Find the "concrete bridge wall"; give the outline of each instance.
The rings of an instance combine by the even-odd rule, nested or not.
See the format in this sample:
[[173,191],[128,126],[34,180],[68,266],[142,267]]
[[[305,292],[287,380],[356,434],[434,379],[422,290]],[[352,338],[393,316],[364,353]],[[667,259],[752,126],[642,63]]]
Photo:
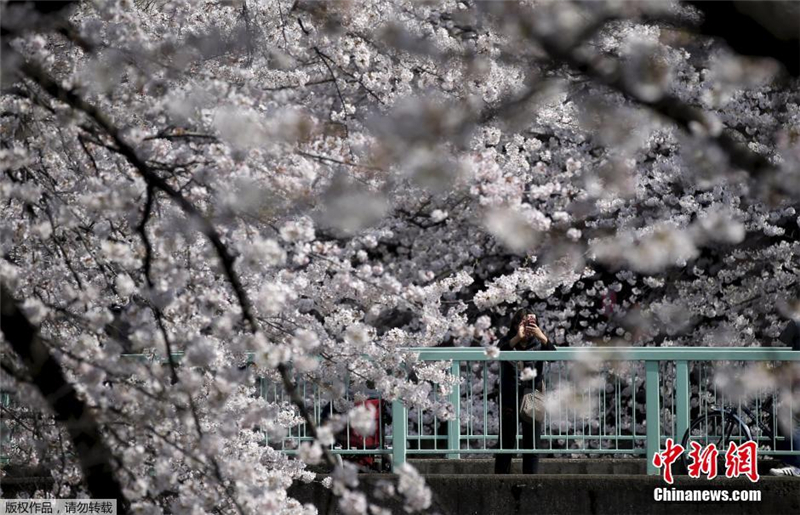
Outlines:
[[[619,475],[611,476],[571,474],[526,476],[522,475],[495,476],[491,475],[443,474],[426,476],[427,481],[434,494],[434,505],[429,512],[454,515],[578,515],[585,514],[676,515],[735,515],[800,514],[800,478],[765,477],[755,484],[744,478],[691,479],[685,476],[677,476],[673,486],[677,489],[740,490],[761,490],[761,502],[654,502],[654,488],[669,487],[660,477],[637,475]],[[299,485],[292,488],[289,494],[301,501],[313,503],[321,513],[338,513],[335,497],[318,483],[308,485]],[[377,481],[388,479],[387,475],[371,474],[359,477],[369,493]],[[404,513],[398,502],[388,506],[393,513]]]

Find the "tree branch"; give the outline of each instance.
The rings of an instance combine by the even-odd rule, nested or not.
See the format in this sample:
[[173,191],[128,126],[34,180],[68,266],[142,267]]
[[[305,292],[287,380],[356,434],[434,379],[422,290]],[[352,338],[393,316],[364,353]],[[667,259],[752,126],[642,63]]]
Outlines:
[[112,498],[117,500],[121,512],[127,512],[130,504],[114,474],[112,463],[114,456],[102,437],[98,423],[84,402],[79,398],[75,389],[67,380],[60,365],[50,353],[39,337],[38,331],[21,311],[17,303],[4,284],[0,284],[0,329],[8,342],[24,364],[35,385],[55,414],[55,419],[66,426],[79,461],[88,490],[95,499]]
[[[221,236],[211,222],[187,199],[154,171],[139,157],[134,148],[122,138],[120,130],[95,106],[87,102],[72,90],[67,90],[54,81],[43,69],[31,62],[20,63],[20,71],[35,82],[50,95],[83,112],[95,121],[112,139],[116,147],[115,151],[124,156],[145,180],[148,185],[163,192],[180,206],[184,213],[195,220],[201,233],[205,235],[214,248],[242,311],[243,318],[248,322],[251,332],[256,333],[258,328],[251,302],[234,267],[235,258],[223,242]],[[287,367],[281,363],[278,367],[286,392],[301,414],[312,437],[317,438],[317,428],[301,396],[297,391]],[[335,467],[336,462],[330,450],[323,446],[323,454],[328,464]]]
[[[598,82],[618,92],[630,100],[646,107],[671,120],[689,133],[695,133],[698,127],[704,128],[709,140],[726,153],[731,164],[747,172],[754,178],[766,179],[777,171],[767,158],[751,150],[734,139],[714,117],[701,109],[691,106],[676,96],[665,94],[654,100],[643,98],[630,88],[626,83],[619,66],[608,67],[596,62],[596,55],[587,55],[577,51],[574,43],[565,44],[556,37],[550,37],[539,34],[537,29],[528,18],[520,16],[528,34],[539,43],[548,55]],[[779,193],[789,195],[788,190],[781,184],[771,184]],[[585,31],[581,33],[579,43],[591,35]],[[591,24],[591,31],[596,31],[603,25]]]

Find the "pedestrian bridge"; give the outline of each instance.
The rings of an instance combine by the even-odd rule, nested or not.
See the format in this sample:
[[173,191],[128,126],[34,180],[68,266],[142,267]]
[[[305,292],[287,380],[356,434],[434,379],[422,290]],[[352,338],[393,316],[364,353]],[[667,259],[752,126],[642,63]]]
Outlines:
[[[431,383],[427,397],[409,400],[387,398],[378,400],[374,438],[359,436],[349,421],[331,451],[347,460],[366,462],[360,481],[367,486],[390,477],[389,470],[410,461],[425,477],[435,496],[434,509],[444,513],[673,513],[677,507],[682,513],[708,513],[715,508],[727,513],[799,512],[800,508],[800,479],[766,476],[777,455],[800,455],[800,451],[785,435],[797,430],[796,419],[789,418],[789,429],[777,431],[778,406],[775,389],[754,389],[749,379],[771,374],[779,378],[788,365],[800,361],[800,352],[783,348],[681,347],[608,347],[562,348],[552,351],[505,351],[490,356],[481,348],[414,348],[397,351],[409,353],[405,375]],[[653,456],[664,448],[666,439],[680,441],[691,425],[725,406],[747,431],[697,425],[690,438],[703,443],[723,436],[740,442],[750,438],[759,443],[761,480],[753,484],[746,478],[692,479],[676,462],[674,486],[666,484],[653,464]],[[517,448],[500,451],[496,447],[501,424],[512,423],[519,429],[518,414],[510,419],[500,419],[499,361],[546,361],[544,380],[547,407],[538,448],[524,448],[518,433]],[[320,425],[333,414],[343,414],[378,393],[359,381],[354,372],[343,378],[342,396],[310,374],[296,375],[296,388],[313,420]],[[763,501],[735,504],[728,502],[693,503],[653,502],[655,488],[664,488],[760,491]],[[539,474],[494,476],[491,457],[495,452],[542,455]],[[295,456],[301,443],[313,440],[302,423],[279,435],[265,435],[264,444]],[[289,493],[301,501],[314,503],[323,513],[336,507],[330,491],[316,483],[293,486]],[[291,404],[278,378],[261,377],[258,394],[269,403]],[[445,373],[427,376],[419,366],[438,364]],[[20,488],[37,477],[22,477]],[[782,406],[797,415],[800,406]],[[125,355],[135,359],[155,359],[151,356]],[[2,394],[3,405],[11,403],[9,394]],[[7,492],[12,486],[7,477],[2,488]]]
[[[386,470],[414,458],[445,458],[453,460],[487,458],[496,453],[530,453],[563,458],[615,457],[645,459],[647,475],[659,474],[652,457],[663,448],[667,438],[680,443],[691,423],[724,406],[749,429],[749,434],[721,427],[729,440],[755,439],[762,449],[759,456],[800,455],[800,449],[783,435],[796,432],[799,406],[783,406],[795,415],[778,431],[778,411],[775,390],[748,388],[749,374],[778,376],[788,363],[800,362],[800,352],[782,348],[760,347],[606,347],[559,348],[553,351],[503,351],[490,356],[481,347],[400,349],[410,355],[406,375],[423,379],[415,366],[438,363],[448,371],[442,384],[432,381],[428,397],[409,404],[401,399],[378,401],[374,438],[361,438],[348,422],[331,451],[351,459],[371,458],[373,469]],[[500,425],[509,423],[519,428],[519,413],[510,419],[499,415],[502,394],[498,389],[499,361],[546,361],[544,380],[547,410],[542,426],[540,447],[523,449],[518,429],[516,449],[496,449]],[[296,386],[317,425],[335,413],[344,414],[357,403],[378,393],[349,376],[343,378],[343,395],[338,396],[309,373],[296,376]],[[277,438],[265,436],[265,444],[294,456],[301,442],[313,440],[303,423]],[[265,376],[259,380],[259,394],[269,402],[290,404],[281,382]],[[706,443],[719,436],[720,428],[696,424],[691,438]],[[2,404],[11,404],[11,395],[2,393]],[[155,359],[144,355],[123,355],[135,359]],[[183,353],[174,353],[173,359],[180,361]],[[770,426],[765,433],[764,420]]]
[[[725,406],[751,431],[749,435],[742,429],[695,424],[691,438],[705,444],[727,431],[727,439],[743,441],[751,437],[765,450],[759,451],[762,457],[774,456],[782,444],[781,454],[800,455],[800,449],[782,435],[796,431],[796,421],[788,417],[789,428],[777,431],[778,404],[774,389],[754,390],[748,382],[758,374],[779,376],[788,363],[800,361],[800,352],[782,348],[750,347],[604,347],[562,348],[552,351],[503,351],[490,358],[482,348],[408,348],[418,363],[442,362],[459,381],[439,387],[435,383],[428,398],[414,406],[395,399],[378,411],[377,445],[361,444],[348,423],[345,437],[331,447],[334,453],[352,457],[371,456],[378,461],[391,461],[394,467],[412,458],[445,457],[450,460],[487,458],[496,453],[532,453],[564,458],[615,457],[644,458],[646,474],[657,475],[660,471],[652,464],[653,455],[663,448],[667,437],[680,443],[692,421],[702,418]],[[501,401],[498,385],[499,361],[529,361],[546,360],[544,383],[547,409],[539,448],[522,448],[519,432],[517,449],[501,450],[496,449],[500,424],[518,425],[518,414],[511,420],[502,420],[497,408]],[[344,412],[356,402],[353,390],[346,388],[343,399],[334,399],[309,378],[298,378],[298,387],[318,423],[334,412]],[[311,440],[302,424],[281,438],[268,443],[293,455],[301,441]],[[260,392],[268,401],[287,402],[280,383],[263,378]],[[748,413],[762,420],[762,427],[749,417]],[[800,406],[783,406],[797,414]],[[441,417],[443,403],[452,407]],[[766,419],[770,426],[768,434],[762,430]]]

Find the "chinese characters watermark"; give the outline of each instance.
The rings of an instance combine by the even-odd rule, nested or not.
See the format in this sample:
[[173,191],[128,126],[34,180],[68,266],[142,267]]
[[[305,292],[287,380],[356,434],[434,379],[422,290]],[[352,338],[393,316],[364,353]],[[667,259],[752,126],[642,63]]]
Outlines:
[[15,514],[21,514],[42,515],[46,514],[55,515],[80,514],[117,515],[117,499],[0,499],[0,515]]
[[[759,478],[757,467],[757,447],[755,442],[749,441],[738,445],[734,442],[730,442],[725,454],[725,476],[729,478],[738,477],[743,474],[752,482],[757,482]],[[719,454],[719,449],[712,443],[703,448],[699,443],[692,441],[690,445],[689,458],[691,462],[688,466],[687,474],[693,478],[699,478],[701,474],[705,474],[709,480],[717,476],[717,461]],[[673,483],[672,465],[686,450],[682,445],[674,443],[673,439],[667,438],[665,451],[655,454],[652,461],[654,466],[663,469],[664,480],[669,484]]]

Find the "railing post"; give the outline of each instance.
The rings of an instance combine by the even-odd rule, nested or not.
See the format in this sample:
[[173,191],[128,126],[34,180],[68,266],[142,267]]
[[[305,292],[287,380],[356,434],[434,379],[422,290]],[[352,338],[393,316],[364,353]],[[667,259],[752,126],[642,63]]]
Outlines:
[[656,453],[660,452],[660,395],[659,372],[659,361],[655,360],[647,360],[645,364],[646,380],[645,384],[646,392],[646,448],[647,470],[647,475],[659,475],[659,470],[653,463],[653,458]]
[[688,364],[688,360],[677,360],[676,365],[675,394],[676,408],[676,431],[675,438],[679,444],[689,426],[689,385]]
[[[453,450],[460,450],[460,361],[453,360],[451,367],[451,373],[457,380],[450,394],[450,401],[454,408],[454,419],[448,421],[448,449]],[[450,459],[461,459],[460,451],[446,455]]]
[[408,419],[407,409],[400,399],[392,401],[392,468],[393,472],[397,472],[397,467],[406,462],[407,449]]

